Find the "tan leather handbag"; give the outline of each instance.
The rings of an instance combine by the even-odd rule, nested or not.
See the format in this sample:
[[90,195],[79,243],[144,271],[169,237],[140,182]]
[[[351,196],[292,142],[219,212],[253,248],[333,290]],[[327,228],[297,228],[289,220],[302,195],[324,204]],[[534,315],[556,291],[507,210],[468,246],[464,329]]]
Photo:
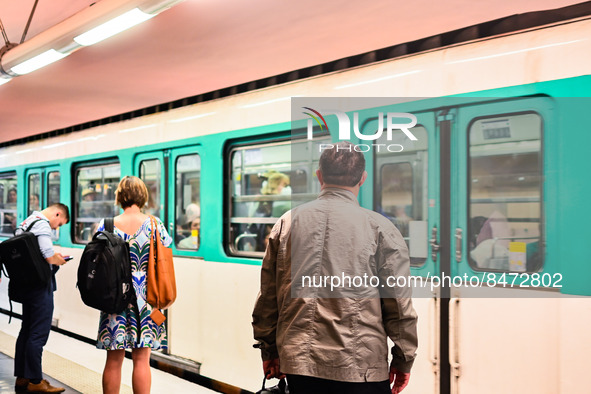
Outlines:
[[150,243],[150,247],[147,274],[147,286],[146,299],[148,303],[154,308],[152,312],[151,317],[156,324],[161,325],[166,318],[160,310],[170,307],[175,300],[177,295],[173,261],[171,248],[164,247],[161,241],[156,219],[150,215],[152,234],[152,239]]

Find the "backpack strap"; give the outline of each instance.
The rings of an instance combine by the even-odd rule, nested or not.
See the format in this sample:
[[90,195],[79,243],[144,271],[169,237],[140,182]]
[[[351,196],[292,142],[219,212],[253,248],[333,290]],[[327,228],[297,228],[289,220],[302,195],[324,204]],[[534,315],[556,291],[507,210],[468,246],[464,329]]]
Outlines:
[[110,233],[114,233],[114,218],[112,217],[108,217],[110,218],[105,218],[104,221],[105,231],[109,232]]
[[35,220],[29,225],[25,231],[28,232],[29,232],[34,225],[38,222],[43,220],[45,219],[37,219]]
[[18,228],[14,230],[14,235],[16,235],[16,231],[20,230],[25,232],[29,232],[32,228],[37,222],[45,220],[45,219],[36,218],[38,219],[34,220],[25,230],[22,226],[22,223]]

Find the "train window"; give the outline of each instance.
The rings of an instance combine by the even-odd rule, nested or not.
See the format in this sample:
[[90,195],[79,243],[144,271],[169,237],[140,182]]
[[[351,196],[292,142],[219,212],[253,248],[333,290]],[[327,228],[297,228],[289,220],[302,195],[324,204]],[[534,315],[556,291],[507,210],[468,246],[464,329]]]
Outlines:
[[11,173],[0,174],[0,236],[12,236],[17,224],[17,180],[16,173]]
[[229,156],[231,176],[230,199],[230,225],[228,232],[229,249],[232,254],[253,257],[263,257],[268,235],[278,218],[297,204],[315,198],[320,188],[315,176],[319,157],[319,143],[329,141],[325,138],[311,141],[292,142],[288,141],[232,148]]
[[469,168],[468,241],[470,264],[476,270],[523,272],[538,271],[542,266],[543,225],[541,220],[542,204],[542,165],[541,146],[542,120],[538,114],[529,113],[481,119],[472,122],[469,131]]
[[62,201],[60,201],[60,173],[57,171],[52,171],[48,173],[47,182],[47,207],[54,203],[58,203]]
[[76,172],[74,221],[75,227],[75,241],[84,243],[88,242],[96,231],[98,224],[102,218],[115,216],[119,214],[119,209],[115,204],[115,194],[120,178],[120,166],[118,163],[93,166],[77,167]]
[[27,215],[31,215],[33,211],[39,211],[41,206],[40,200],[41,192],[41,178],[39,173],[29,174],[28,181],[28,206]]
[[184,249],[195,250],[199,248],[200,234],[200,185],[201,163],[199,154],[192,154],[177,157],[175,169],[176,175],[176,217],[175,244],[178,249]]
[[412,133],[417,137],[417,141],[408,141],[404,135],[392,137],[401,139],[398,141],[387,141],[384,136],[378,142],[387,145],[398,144],[403,146],[404,150],[400,152],[392,152],[384,148],[376,151],[375,198],[375,210],[388,218],[398,228],[408,245],[412,266],[422,265],[427,259],[427,200],[428,172],[427,159],[428,138],[426,129],[420,125],[412,129]]
[[139,176],[144,182],[148,190],[149,196],[147,204],[145,208],[146,213],[160,218],[161,194],[161,167],[160,160],[156,159],[152,159],[150,160],[145,160],[140,162]]

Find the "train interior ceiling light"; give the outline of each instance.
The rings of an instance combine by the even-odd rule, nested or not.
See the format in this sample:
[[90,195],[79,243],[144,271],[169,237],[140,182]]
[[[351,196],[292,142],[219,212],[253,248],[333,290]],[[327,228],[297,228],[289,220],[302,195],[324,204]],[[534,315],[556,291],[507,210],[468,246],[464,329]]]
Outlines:
[[84,46],[92,45],[145,21],[184,0],[126,0],[103,0],[94,4],[34,37],[19,44],[9,43],[3,31],[5,45],[0,50],[0,85],[8,82],[14,77],[31,72],[63,58]]

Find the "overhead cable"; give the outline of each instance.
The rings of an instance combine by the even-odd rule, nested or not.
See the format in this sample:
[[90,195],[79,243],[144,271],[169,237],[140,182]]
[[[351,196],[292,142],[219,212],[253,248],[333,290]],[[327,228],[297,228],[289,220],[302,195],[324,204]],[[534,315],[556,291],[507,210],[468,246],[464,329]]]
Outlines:
[[22,44],[25,40],[31,21],[36,9],[37,3],[38,5],[38,0],[35,0],[33,7],[23,33],[20,43]]

